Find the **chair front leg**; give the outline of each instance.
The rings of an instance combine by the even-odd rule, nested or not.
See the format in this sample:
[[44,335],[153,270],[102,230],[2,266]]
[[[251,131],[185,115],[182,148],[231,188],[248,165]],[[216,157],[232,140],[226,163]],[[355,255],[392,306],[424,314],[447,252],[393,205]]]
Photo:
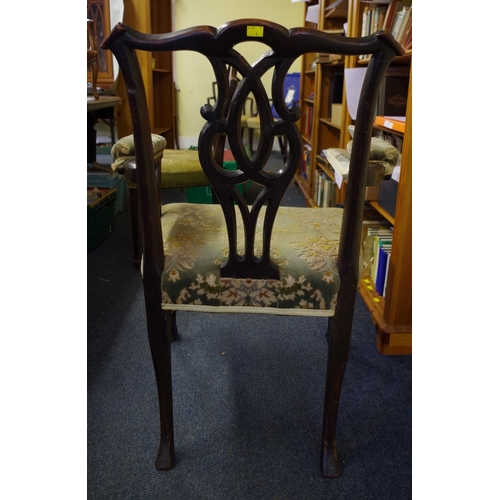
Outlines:
[[173,328],[173,319],[172,314],[164,314],[160,306],[156,306],[147,307],[147,315],[148,335],[156,379],[158,394],[160,418],[160,442],[155,462],[155,467],[159,470],[167,470],[172,468],[174,464],[174,440],[173,417],[172,385],[171,364],[171,340]]

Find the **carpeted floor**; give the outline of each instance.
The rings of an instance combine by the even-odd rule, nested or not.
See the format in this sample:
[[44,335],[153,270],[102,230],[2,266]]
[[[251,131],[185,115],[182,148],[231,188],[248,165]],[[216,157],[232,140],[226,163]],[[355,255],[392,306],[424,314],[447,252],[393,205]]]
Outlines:
[[[147,341],[140,273],[132,267],[131,237],[128,212],[121,212],[115,217],[114,232],[88,256],[88,499],[221,499],[365,499],[402,500],[411,498],[411,356],[381,356],[376,349],[375,332],[369,314],[360,298],[357,303],[351,354],[346,373],[340,408],[338,446],[345,473],[340,479],[326,480],[320,476],[319,459],[326,351],[326,319],[248,315],[177,314],[180,338],[172,345],[176,464],[170,472],[157,472],[153,464],[157,446],[158,428],[156,389]],[[299,190],[293,185],[289,188],[290,204],[301,203]],[[183,197],[182,193],[170,192],[167,197],[173,202]]]

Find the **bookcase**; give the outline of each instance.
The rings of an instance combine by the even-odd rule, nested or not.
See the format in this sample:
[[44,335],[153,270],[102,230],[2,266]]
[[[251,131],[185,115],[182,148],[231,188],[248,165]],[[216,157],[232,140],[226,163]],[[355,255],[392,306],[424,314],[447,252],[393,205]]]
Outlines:
[[[412,122],[411,49],[403,56],[396,58],[390,68],[406,69],[409,77],[404,133],[378,125],[374,126],[374,135],[380,132],[396,135],[401,146],[401,167],[395,209],[392,213],[385,209],[375,196],[368,196],[365,205],[365,224],[385,222],[393,229],[391,253],[387,269],[384,295],[377,293],[375,284],[370,276],[362,275],[359,286],[359,292],[371,315],[375,327],[377,348],[381,354],[411,354],[412,336],[411,330],[412,312]],[[350,56],[340,61],[323,62],[315,53],[303,57],[301,79],[301,101],[302,115],[300,126],[304,147],[303,162],[295,177],[296,184],[300,187],[309,206],[330,206],[343,203],[345,195],[345,182],[338,188],[335,183],[333,170],[321,156],[322,150],[329,148],[345,148],[351,137],[347,128],[352,122],[347,109],[345,84],[342,89],[340,106],[332,107],[338,90],[333,88],[348,68],[367,67],[369,60]],[[353,0],[313,0],[306,5],[305,26],[333,32],[346,24],[346,36],[359,37],[365,30],[367,6],[374,9],[374,4]],[[310,6],[317,8],[317,18],[311,15]],[[318,199],[318,189],[326,190]]]
[[[149,108],[152,132],[163,136],[167,141],[167,147],[175,148],[177,143],[175,121],[175,96],[172,53],[152,53],[141,51],[137,51],[143,77]],[[172,13],[170,0],[124,0],[124,24],[128,25],[139,31],[147,33],[164,33],[172,31]],[[122,106],[118,113],[117,125],[119,137],[123,137],[132,133],[132,125],[124,83],[120,74],[117,84],[117,93],[122,99]]]
[[[300,127],[304,145],[304,157],[302,165],[295,178],[309,206],[333,206],[341,200],[341,194],[336,186],[333,171],[319,154],[323,149],[343,146],[347,129],[344,101],[343,79],[345,63],[344,59],[324,62],[320,54],[308,54],[303,57],[301,79],[301,103],[302,115]],[[319,29],[333,33],[343,33],[343,28],[348,16],[347,1],[340,4],[338,8],[330,8],[335,2],[329,3],[325,0],[311,0],[306,6],[305,26]],[[322,191],[326,185],[331,197],[320,196]],[[335,110],[331,109],[332,100],[336,101]],[[307,15],[312,10],[317,17]]]

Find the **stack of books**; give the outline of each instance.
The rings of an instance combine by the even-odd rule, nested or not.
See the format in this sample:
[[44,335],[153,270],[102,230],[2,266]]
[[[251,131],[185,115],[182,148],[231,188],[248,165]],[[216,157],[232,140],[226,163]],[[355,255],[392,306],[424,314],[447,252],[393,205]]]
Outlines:
[[[405,0],[401,1],[393,0],[388,3],[370,3],[365,6],[362,16],[362,24],[361,35],[366,36],[380,30],[388,29],[394,37],[407,52],[412,49],[412,4],[411,0]],[[360,59],[368,59],[369,55],[359,56]]]
[[363,255],[364,275],[370,277],[378,294],[384,298],[385,292],[391,252],[393,236],[393,229],[387,226],[380,225],[375,227],[368,227],[364,244]]

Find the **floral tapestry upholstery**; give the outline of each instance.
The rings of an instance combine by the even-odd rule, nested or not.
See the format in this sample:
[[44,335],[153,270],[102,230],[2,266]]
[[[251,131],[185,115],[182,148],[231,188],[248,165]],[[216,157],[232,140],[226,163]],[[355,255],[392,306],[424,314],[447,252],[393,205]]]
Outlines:
[[[340,232],[343,210],[338,208],[315,209],[311,208],[279,207],[272,235],[271,248],[271,259],[280,267],[280,280],[220,278],[219,268],[228,255],[228,243],[226,226],[221,207],[217,205],[187,204],[166,204],[163,208],[162,223],[165,259],[162,281],[162,308],[169,310],[198,310],[219,312],[226,311],[329,316],[333,315],[340,282],[337,269],[337,258]],[[260,255],[263,213],[260,213],[254,254]],[[241,219],[238,225],[238,242],[243,240],[243,228]]]

